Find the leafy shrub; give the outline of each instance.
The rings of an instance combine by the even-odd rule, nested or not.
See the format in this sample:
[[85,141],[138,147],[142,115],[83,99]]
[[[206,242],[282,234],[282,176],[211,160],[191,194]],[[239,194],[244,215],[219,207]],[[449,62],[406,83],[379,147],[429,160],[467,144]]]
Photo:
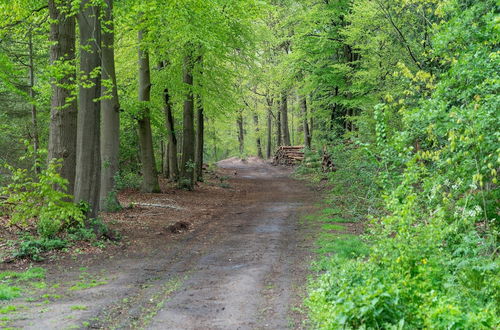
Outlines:
[[[37,169],[42,162],[44,153],[40,152],[37,156],[37,159],[30,173],[26,169],[16,168],[7,164],[2,165],[11,173],[11,183],[5,187],[0,189],[0,194],[8,197],[0,203],[0,204],[10,217],[10,223],[23,227],[29,227],[30,221],[34,221],[38,232],[43,238],[53,237],[65,227],[84,222],[84,214],[81,209],[72,202],[72,196],[66,193],[68,182],[57,173],[61,166],[60,161],[55,160],[51,160],[46,168],[37,173]],[[33,150],[29,145],[29,151],[26,157],[33,157]]]
[[118,191],[126,188],[139,189],[141,185],[142,179],[140,175],[138,173],[134,172],[121,172],[115,176],[115,187]]
[[60,239],[53,239],[47,238],[35,239],[31,237],[26,237],[24,241],[21,242],[17,250],[12,257],[17,258],[27,258],[31,259],[35,261],[41,261],[44,259],[42,255],[46,252],[52,250],[62,249],[68,246],[68,242]]

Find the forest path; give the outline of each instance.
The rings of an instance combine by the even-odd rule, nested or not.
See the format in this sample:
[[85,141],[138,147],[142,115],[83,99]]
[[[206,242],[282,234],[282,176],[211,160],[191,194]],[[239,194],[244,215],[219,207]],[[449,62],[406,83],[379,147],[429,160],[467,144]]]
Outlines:
[[[312,212],[314,202],[318,200],[317,194],[303,183],[291,178],[289,169],[271,166],[264,162],[248,163],[233,160],[220,163],[221,171],[233,175],[228,184],[240,187],[239,193],[223,207],[221,214],[174,242],[166,242],[164,246],[151,246],[148,252],[124,258],[116,257],[91,267],[85,271],[95,282],[100,280],[99,273],[106,277],[102,285],[75,292],[71,295],[51,302],[37,315],[34,309],[13,325],[36,329],[70,328],[167,329],[274,329],[301,328],[303,317],[297,309],[302,301],[308,265],[312,257],[310,229],[300,221],[303,215]],[[65,276],[77,276],[77,272],[67,272]],[[76,307],[81,305],[87,308],[80,310]]]

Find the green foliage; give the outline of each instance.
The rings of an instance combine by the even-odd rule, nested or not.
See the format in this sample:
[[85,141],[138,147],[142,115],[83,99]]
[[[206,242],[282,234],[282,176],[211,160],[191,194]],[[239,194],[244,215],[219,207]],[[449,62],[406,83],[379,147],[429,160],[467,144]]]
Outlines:
[[[46,274],[45,269],[41,268],[30,268],[23,272],[8,271],[0,273],[0,300],[10,300],[20,296],[22,291],[18,284],[25,282],[37,283],[36,280],[44,279]],[[8,313],[16,310],[15,308],[13,309],[8,306],[0,308],[0,314]]]
[[134,172],[125,172],[125,174],[122,170],[115,178],[115,186],[117,190],[122,190],[127,188],[138,189],[140,188],[142,179],[140,175]]
[[[486,329],[497,328],[500,324],[500,264],[498,260],[498,175],[500,142],[498,112],[500,105],[498,63],[498,22],[495,1],[470,2],[448,1],[445,5],[435,7],[434,1],[413,1],[415,8],[431,7],[430,14],[441,18],[442,22],[433,26],[431,33],[432,55],[415,53],[430,58],[426,65],[433,68],[434,74],[425,71],[423,67],[410,69],[407,65],[399,65],[399,74],[394,76],[405,89],[392,93],[386,99],[386,103],[375,108],[375,143],[367,146],[385,170],[376,180],[383,188],[386,215],[375,217],[370,227],[370,238],[373,242],[368,257],[342,261],[339,256],[328,263],[323,263],[327,270],[311,283],[308,303],[314,327],[326,329],[347,328],[381,328]],[[399,117],[400,125],[393,125],[394,113]],[[412,37],[411,42],[419,41],[417,37]]]
[[37,239],[28,236],[22,241],[17,249],[12,256],[15,258],[27,258],[31,259],[35,261],[40,261],[44,260],[43,254],[48,251],[62,249],[68,246],[68,242],[64,240],[56,238],[43,238]]
[[[37,155],[37,160],[34,165],[31,172],[21,168],[16,168],[7,164],[2,165],[11,173],[11,183],[0,190],[0,194],[8,197],[0,203],[0,205],[10,217],[10,223],[27,228],[29,227],[30,221],[34,221],[38,233],[44,238],[48,238],[53,237],[62,230],[67,227],[83,222],[84,218],[84,214],[80,208],[70,201],[73,197],[65,193],[68,182],[57,173],[61,163],[55,160],[49,162],[47,168],[43,168],[37,173],[38,169],[43,162],[41,156],[45,154],[41,152]],[[33,152],[31,146],[27,145],[29,151],[26,157],[33,158]]]

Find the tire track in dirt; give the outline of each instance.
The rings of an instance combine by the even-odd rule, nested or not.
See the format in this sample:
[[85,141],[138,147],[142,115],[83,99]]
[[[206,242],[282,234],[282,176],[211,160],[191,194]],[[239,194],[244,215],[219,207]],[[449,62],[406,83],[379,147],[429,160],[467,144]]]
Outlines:
[[[97,287],[69,293],[60,299],[43,306],[31,307],[11,325],[28,329],[66,329],[70,328],[131,329],[271,329],[302,328],[302,315],[294,309],[301,303],[309,263],[311,259],[309,229],[300,222],[301,214],[312,212],[314,203],[320,197],[303,183],[290,178],[290,169],[273,167],[262,161],[245,163],[240,161],[232,160],[221,164],[223,173],[231,177],[228,184],[238,187],[237,192],[219,211],[218,215],[175,240],[168,240],[162,245],[160,240],[155,240],[149,249],[118,255],[107,260],[98,260],[86,270],[92,274],[104,274],[107,284]],[[72,284],[68,280],[78,278],[80,272],[75,269],[52,269],[51,273],[58,276],[57,282]],[[86,305],[86,310],[73,310],[69,316],[67,311],[74,305]]]

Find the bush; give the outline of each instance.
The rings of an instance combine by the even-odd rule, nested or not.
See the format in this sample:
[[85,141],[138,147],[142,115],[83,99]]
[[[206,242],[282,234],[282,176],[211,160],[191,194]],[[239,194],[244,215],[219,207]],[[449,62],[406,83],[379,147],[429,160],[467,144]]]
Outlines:
[[[68,184],[67,180],[61,177],[58,172],[61,166],[60,161],[54,160],[50,161],[46,168],[37,173],[39,166],[43,163],[44,153],[40,152],[37,156],[37,159],[30,173],[26,169],[16,168],[7,164],[2,165],[11,173],[11,183],[5,187],[0,189],[0,194],[8,197],[2,201],[1,200],[0,205],[10,217],[10,223],[26,228],[31,225],[30,221],[34,221],[35,226],[40,236],[46,238],[53,237],[65,227],[83,223],[84,219],[84,214],[80,208],[72,202],[72,196],[65,192]],[[26,157],[33,157],[32,147],[29,145],[29,151]]]
[[67,241],[59,239],[51,239],[47,238],[37,239],[28,236],[21,243],[19,247],[12,257],[17,258],[27,258],[31,259],[35,261],[41,261],[44,259],[42,255],[44,253],[51,250],[63,249],[63,248],[67,247],[68,243]]

